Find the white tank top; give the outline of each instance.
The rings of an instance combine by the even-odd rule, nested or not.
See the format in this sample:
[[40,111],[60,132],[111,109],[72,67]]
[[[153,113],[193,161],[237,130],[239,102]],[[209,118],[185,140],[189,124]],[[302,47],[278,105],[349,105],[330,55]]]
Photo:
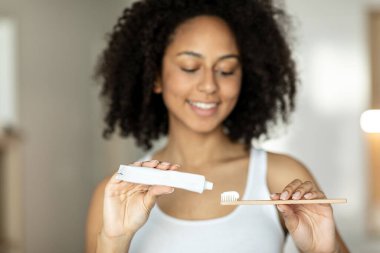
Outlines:
[[[256,206],[239,206],[231,213],[225,216],[218,218],[206,220],[186,220],[180,219],[170,216],[165,213],[156,205],[152,210],[149,218],[147,222],[135,235],[131,243],[130,253],[241,253],[274,253],[283,251],[284,242],[285,236],[281,226],[277,212],[274,205]],[[270,195],[266,181],[267,159],[267,155],[265,151],[252,148],[250,154],[248,177],[244,196],[240,199],[269,199]],[[147,155],[141,160],[150,160],[152,155]]]

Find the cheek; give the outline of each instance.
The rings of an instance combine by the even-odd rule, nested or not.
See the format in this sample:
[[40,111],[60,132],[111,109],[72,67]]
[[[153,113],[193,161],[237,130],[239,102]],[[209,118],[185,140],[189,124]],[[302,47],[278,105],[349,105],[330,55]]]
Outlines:
[[175,97],[179,98],[188,95],[188,93],[190,93],[192,88],[197,81],[195,77],[187,74],[184,74],[182,70],[181,70],[177,67],[172,67],[170,66],[165,69],[167,70],[163,72],[163,78],[162,82],[163,86],[163,94],[165,98]]
[[237,79],[230,80],[227,82],[225,82],[225,84],[223,88],[223,97],[227,100],[237,100],[239,96],[241,88],[241,78],[237,78]]
[[177,76],[178,77],[172,78],[167,78],[163,86],[163,95],[169,97],[178,97],[184,95],[186,92],[186,85],[184,85],[184,82],[183,78],[181,78]]
[[173,74],[167,75],[163,78],[162,96],[166,105],[166,107],[179,102],[183,102],[184,100],[183,98],[187,96],[188,91],[186,79],[182,77],[179,75],[175,75],[175,72],[170,72]]

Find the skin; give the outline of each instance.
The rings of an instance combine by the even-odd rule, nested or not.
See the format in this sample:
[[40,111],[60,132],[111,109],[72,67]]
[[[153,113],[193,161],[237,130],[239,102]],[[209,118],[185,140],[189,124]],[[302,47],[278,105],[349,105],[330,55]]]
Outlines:
[[[233,109],[237,101],[241,87],[242,72],[238,49],[233,34],[225,22],[217,17],[199,16],[185,22],[176,29],[173,40],[165,51],[161,76],[157,77],[154,92],[162,95],[169,112],[169,131],[167,145],[152,156],[154,160],[133,163],[137,166],[145,166],[165,170],[177,170],[201,174],[214,183],[214,189],[201,194],[196,194],[163,186],[148,186],[126,183],[115,179],[115,175],[104,180],[95,191],[88,214],[86,252],[127,252],[134,235],[148,220],[151,208],[156,204],[167,214],[180,219],[195,220],[210,219],[225,216],[232,212],[236,206],[219,206],[220,193],[233,189],[243,195],[246,183],[249,155],[242,144],[231,142],[223,132],[221,124]],[[277,205],[284,230],[290,234],[301,252],[348,252],[335,227],[331,205]],[[268,168],[267,183],[273,199],[306,199],[325,198],[312,176],[304,166],[293,158],[280,154],[268,153]],[[211,111],[205,112],[191,106],[191,102],[214,102],[218,105]]]

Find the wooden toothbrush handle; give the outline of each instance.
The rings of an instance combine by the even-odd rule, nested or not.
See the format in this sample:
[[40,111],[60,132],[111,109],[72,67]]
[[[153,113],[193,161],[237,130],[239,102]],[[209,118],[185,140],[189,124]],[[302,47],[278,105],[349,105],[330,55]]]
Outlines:
[[347,199],[315,199],[307,200],[301,199],[303,200],[242,200],[227,202],[221,202],[221,205],[268,205],[287,204],[342,204],[347,203]]

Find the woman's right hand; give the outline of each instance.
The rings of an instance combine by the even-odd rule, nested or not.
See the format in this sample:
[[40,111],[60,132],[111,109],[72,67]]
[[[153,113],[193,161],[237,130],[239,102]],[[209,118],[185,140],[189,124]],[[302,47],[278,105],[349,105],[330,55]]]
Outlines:
[[[146,222],[149,216],[149,214],[156,202],[157,197],[164,194],[168,194],[173,192],[174,188],[166,186],[153,186],[130,183],[116,179],[116,174],[114,174],[107,184],[105,188],[103,212],[103,227],[102,232],[108,237],[113,238],[125,236],[133,236]],[[141,166],[154,168],[164,170],[176,170],[180,165],[164,162],[160,162],[156,160],[132,163],[135,166]]]

